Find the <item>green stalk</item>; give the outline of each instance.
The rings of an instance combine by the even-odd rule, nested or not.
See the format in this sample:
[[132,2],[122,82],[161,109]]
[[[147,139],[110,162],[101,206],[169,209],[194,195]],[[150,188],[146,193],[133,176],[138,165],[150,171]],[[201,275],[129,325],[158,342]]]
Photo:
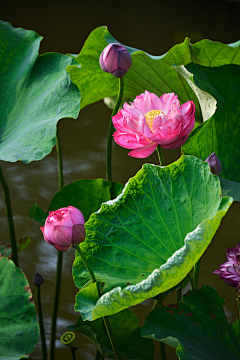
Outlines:
[[96,360],[104,360],[104,358],[98,350],[96,350],[95,359]]
[[182,283],[181,281],[180,287],[181,288],[177,290],[177,302],[180,302],[182,299],[182,293],[181,295],[182,287]]
[[[165,344],[161,342],[159,342],[160,350],[161,360],[166,360]],[[159,294],[157,298],[158,299],[156,305],[156,307],[158,307],[162,306],[162,302],[163,302],[162,298],[162,294]]]
[[37,288],[37,297],[38,311],[39,319],[40,333],[41,337],[42,351],[42,360],[47,360],[47,354],[46,345],[45,336],[43,320],[42,312],[41,301],[40,285],[38,285]]
[[55,346],[55,341],[56,325],[58,310],[59,303],[60,287],[61,280],[62,264],[63,253],[60,251],[58,251],[57,267],[56,280],[55,292],[53,309],[52,318],[51,338],[50,353],[50,359],[53,360],[54,360]]
[[195,281],[195,279],[191,271],[190,273],[189,271],[188,276],[191,283],[192,290],[197,290],[197,285]]
[[117,114],[118,110],[120,106],[123,94],[124,84],[123,77],[121,78],[119,78],[119,90],[116,104],[112,113],[111,118],[109,124],[108,134],[107,143],[106,165],[106,180],[108,181],[112,181],[112,168],[111,170],[112,163],[111,165],[112,159],[112,137],[114,129],[114,126],[112,121],[112,117]]
[[71,347],[72,359],[73,360],[75,360],[76,359],[75,354],[76,349],[74,346],[72,349]]
[[[112,348],[115,355],[116,360],[121,360],[121,357],[119,351],[117,347],[113,333],[107,317],[103,317],[103,321],[105,325],[107,332]],[[94,274],[85,256],[81,250],[79,244],[76,244],[76,248],[80,255],[84,264],[86,267],[91,277],[93,283],[97,282]]]
[[200,266],[201,258],[200,258],[197,263],[196,263],[194,267],[193,274],[195,280],[196,286],[197,288],[198,283],[200,268]]
[[62,153],[61,148],[60,138],[59,133],[57,128],[56,135],[56,148],[57,152],[58,166],[58,172],[59,186],[59,190],[64,186],[63,173]]
[[1,165],[0,168],[0,180],[3,188],[5,204],[5,209],[7,217],[9,233],[10,237],[12,252],[12,259],[15,265],[18,267],[18,260],[17,245],[15,235],[13,219],[11,207],[10,195],[8,186],[2,172]]
[[158,155],[160,166],[165,166],[165,160],[163,154],[162,147],[159,145],[158,144],[156,150]]

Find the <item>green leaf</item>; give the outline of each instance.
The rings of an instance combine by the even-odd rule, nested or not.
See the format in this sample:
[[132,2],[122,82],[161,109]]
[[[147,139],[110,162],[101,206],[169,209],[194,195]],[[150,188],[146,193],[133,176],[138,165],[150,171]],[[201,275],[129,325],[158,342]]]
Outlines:
[[[176,162],[166,167],[162,167],[146,164],[126,185],[123,192],[117,199],[102,205],[100,210],[92,215],[86,225],[86,239],[81,245],[82,250],[95,274],[97,281],[104,284],[104,291],[90,315],[84,319],[91,320],[104,316],[113,314],[172,288],[184,279],[209,245],[222,219],[232,202],[232,198],[220,198],[220,186],[218,177],[211,174],[208,164],[193,156],[183,156]],[[82,288],[90,279],[89,274],[77,253],[72,270],[76,287]],[[76,296],[76,307],[81,313],[81,291]],[[89,309],[93,306],[91,301]]]
[[240,92],[240,66],[236,65],[227,65],[216,68],[209,68],[194,64],[186,66],[190,72],[194,74],[194,81],[197,86],[203,90],[210,93],[217,99],[217,111],[209,120],[205,122],[191,133],[187,141],[182,148],[184,154],[194,155],[204,160],[212,153],[215,152],[221,163],[222,167],[221,176],[226,179],[234,181],[240,182],[240,169],[239,154],[238,150],[239,146],[240,130],[239,124],[240,118],[240,98],[238,95]]
[[34,305],[30,288],[26,278],[20,269],[16,267],[12,261],[8,260],[4,257],[0,257],[0,340],[0,360],[19,360],[23,355],[27,355],[33,352],[39,336],[39,328],[36,316],[35,306]]
[[182,65],[179,66],[173,65],[172,69],[184,77],[184,78],[190,86],[196,95],[199,101],[200,106],[202,114],[203,120],[204,121],[208,120],[215,112],[216,110],[216,104],[217,104],[216,100],[213,96],[208,93],[203,91],[196,86],[193,81],[193,74],[192,74]]
[[232,197],[234,201],[236,201],[240,202],[240,183],[224,179],[225,178],[219,177],[221,186],[222,194],[222,196],[228,196]]
[[[108,318],[118,348],[121,354],[121,358],[124,359],[152,360],[154,351],[153,346],[153,342],[147,339],[143,339],[140,335],[140,328],[137,317],[129,308],[119,313]],[[84,334],[93,344],[100,353],[105,357],[115,359],[115,357],[102,319],[98,319],[92,322],[83,321],[80,316],[76,325],[68,326],[67,329]]]
[[227,359],[238,360],[240,357],[240,339],[234,331],[234,326],[228,323],[223,309],[224,299],[219,297],[216,290],[208,286],[203,286],[200,290],[188,292],[180,303],[173,305],[157,308],[148,315],[142,328],[141,335],[148,338],[153,339],[160,340],[168,336],[172,336],[178,339],[180,343],[177,348],[177,354],[181,360],[212,360]]
[[70,80],[69,76],[66,72],[66,66],[70,65],[75,63],[74,59],[66,55],[54,53],[49,53],[39,56],[38,53],[40,42],[42,38],[34,32],[19,28],[14,28],[8,23],[0,21],[0,37],[1,41],[0,52],[0,85],[1,89],[0,98],[0,131],[1,135],[0,154],[0,159],[3,160],[13,162],[20,160],[26,164],[34,160],[40,160],[50,153],[56,141],[56,125],[59,119],[66,117],[70,117],[77,118],[80,107],[80,94],[78,89]]
[[[32,238],[28,236],[24,238],[20,238],[20,239],[17,244],[17,250],[19,253],[25,250],[26,247],[31,243],[32,239]],[[11,245],[2,243],[0,245],[0,255],[7,257],[8,259],[12,258],[12,250]]]
[[44,224],[47,217],[47,214],[40,208],[38,204],[34,204],[30,207],[29,211],[28,216],[29,217],[42,224]]
[[[167,53],[160,56],[153,56],[143,51],[126,46],[132,56],[132,66],[124,77],[124,90],[123,101],[132,101],[138,95],[146,90],[154,93],[160,96],[164,93],[176,92],[181,103],[192,99],[196,106],[196,121],[201,124],[202,120],[200,109],[196,95],[186,81],[182,76],[171,70],[172,64],[181,65],[186,65],[192,62],[210,67],[215,67],[227,64],[240,64],[240,53],[239,48],[240,42],[228,45],[208,40],[203,40],[192,45],[187,37],[184,42],[171,48]],[[104,48],[110,43],[117,42],[108,31],[105,25],[94,30],[87,39],[80,53],[75,59],[81,66],[72,65],[67,68],[72,80],[79,88],[82,96],[81,105],[82,108],[87,105],[107,97],[111,97],[116,98],[118,91],[118,79],[111,75],[101,70],[99,63],[99,57]]]
[[102,203],[116,197],[121,193],[123,189],[123,185],[119,183],[113,182],[109,182],[102,179],[93,179],[91,180],[78,180],[67,185],[62,188],[59,192],[55,194],[51,201],[48,211],[56,210],[62,207],[73,206],[81,210],[83,214],[86,222],[91,214],[99,209]]

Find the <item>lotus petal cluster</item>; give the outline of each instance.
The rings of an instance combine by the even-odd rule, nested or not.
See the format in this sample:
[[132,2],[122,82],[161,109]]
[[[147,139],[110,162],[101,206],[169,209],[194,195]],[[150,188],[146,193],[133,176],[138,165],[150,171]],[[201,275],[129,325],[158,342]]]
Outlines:
[[222,280],[223,280],[229,285],[238,289],[240,278],[240,244],[239,242],[237,246],[232,248],[228,248],[226,254],[228,261],[220,265],[219,264],[219,269],[214,271],[213,273],[219,275]]
[[181,147],[186,141],[190,132],[193,130],[195,123],[195,106],[192,100],[180,105],[177,95],[173,93],[165,93],[160,98],[156,95],[147,91],[136,97],[132,104],[124,103],[123,108],[112,118],[114,126],[117,130],[113,135],[116,143],[121,146],[128,149],[133,149],[128,155],[138,158],[144,158],[150,156],[154,151],[158,144],[167,149],[173,149]]

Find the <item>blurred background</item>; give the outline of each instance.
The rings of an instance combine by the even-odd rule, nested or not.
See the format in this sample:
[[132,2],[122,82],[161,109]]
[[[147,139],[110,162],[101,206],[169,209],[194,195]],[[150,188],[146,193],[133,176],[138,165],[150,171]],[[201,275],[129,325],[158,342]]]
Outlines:
[[[162,55],[176,44],[182,42],[187,35],[193,43],[205,38],[227,44],[240,40],[240,1],[209,0],[135,1],[124,0],[120,2],[63,0],[53,1],[15,1],[0,1],[0,19],[9,22],[14,26],[36,31],[40,35],[44,37],[40,49],[40,53],[53,52],[78,54],[90,32],[98,26],[107,25],[111,34],[123,44],[143,50],[153,55]],[[27,236],[34,238],[26,251],[20,254],[20,267],[27,276],[35,298],[35,289],[31,279],[37,271],[46,279],[42,288],[43,311],[47,336],[50,332],[50,328],[57,250],[45,243],[37,223],[27,217],[29,207],[35,202],[46,211],[52,197],[58,190],[56,150],[54,148],[50,155],[41,161],[25,165],[20,162],[14,163],[0,162],[10,190],[17,239]],[[105,178],[105,159],[106,139],[111,112],[101,101],[82,109],[78,120],[64,119],[59,122],[59,131],[62,144],[65,185],[78,179]],[[235,289],[228,286],[212,273],[221,263],[226,261],[226,248],[235,246],[239,242],[240,224],[240,203],[234,203],[202,259],[200,284],[210,284],[219,290],[219,295],[227,297],[226,310],[229,320],[233,321],[237,315],[236,294]],[[63,278],[57,336],[58,340],[66,330],[66,326],[77,322],[78,314],[74,312],[74,298],[77,292],[72,280],[71,269],[74,258],[74,249],[64,253]],[[113,180],[125,184],[129,177],[134,176],[144,162],[158,164],[157,154],[153,154],[147,159],[133,159],[127,155],[128,151],[113,143]],[[77,345],[79,349],[76,354],[76,359],[94,359],[95,349],[83,336],[77,335]],[[9,241],[2,189],[0,189],[0,243]],[[63,360],[71,357],[70,351],[57,340],[57,348],[56,359]],[[151,300],[133,309],[139,314],[141,323],[149,310]],[[165,150],[166,162],[171,163],[180,157],[180,150]],[[41,359],[41,347],[39,342],[30,359]],[[178,359],[171,348],[168,352],[168,359]],[[165,303],[175,302],[175,296],[166,298]],[[156,353],[155,359],[159,359],[160,354]]]

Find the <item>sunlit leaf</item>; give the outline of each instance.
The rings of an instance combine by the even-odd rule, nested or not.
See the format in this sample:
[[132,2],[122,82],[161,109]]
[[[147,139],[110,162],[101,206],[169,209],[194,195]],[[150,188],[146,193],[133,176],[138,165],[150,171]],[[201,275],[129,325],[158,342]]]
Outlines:
[[177,348],[177,354],[181,360],[212,360],[227,359],[238,360],[240,357],[240,346],[239,331],[235,332],[239,327],[239,320],[234,324],[228,324],[223,308],[225,299],[219,297],[216,290],[208,286],[203,286],[200,290],[189,292],[180,303],[173,305],[157,308],[148,315],[141,331],[142,336],[147,338],[159,340],[171,336],[178,339],[180,343]]
[[239,141],[240,135],[240,129],[239,125],[240,117],[240,98],[238,95],[240,92],[240,66],[236,65],[227,65],[215,68],[209,68],[194,64],[188,64],[187,69],[194,74],[193,78],[196,85],[204,91],[208,92],[216,98],[217,102],[217,111],[212,117],[191,133],[187,141],[182,148],[184,154],[194,155],[204,160],[211,154],[215,152],[221,163],[222,168],[221,177],[230,180],[240,182],[240,164],[239,157],[240,145]]
[[[146,164],[127,184],[123,192],[117,199],[102,205],[100,211],[91,215],[90,219],[86,224],[86,240],[80,245],[91,266],[99,283],[104,283],[103,293],[99,300],[87,302],[87,296],[84,300],[85,314],[82,314],[84,320],[93,320],[106,315],[111,315],[140,302],[172,288],[184,279],[209,245],[223,217],[231,204],[232,198],[220,197],[220,186],[218,177],[211,174],[209,165],[205,162],[192,156],[184,156],[174,163],[166,167],[162,167]],[[89,274],[77,253],[73,268],[74,283],[81,289],[89,280]],[[76,297],[76,309],[82,313],[82,295],[80,290]]]
[[34,349],[38,339],[39,333],[39,328],[36,316],[35,306],[32,299],[32,295],[26,278],[20,269],[16,267],[12,261],[8,260],[4,257],[0,257],[0,340],[0,360],[19,360],[22,355],[30,354]]
[[77,118],[80,107],[80,94],[78,89],[71,81],[69,76],[65,70],[68,65],[76,63],[70,56],[54,53],[49,53],[39,56],[38,52],[40,43],[42,38],[34,32],[19,28],[14,28],[8,23],[0,21],[0,85],[1,89],[0,96],[0,132],[1,136],[0,153],[0,159],[3,160],[13,162],[20,160],[26,164],[34,160],[40,160],[50,153],[56,141],[56,125],[59,119],[66,117],[70,117]]

